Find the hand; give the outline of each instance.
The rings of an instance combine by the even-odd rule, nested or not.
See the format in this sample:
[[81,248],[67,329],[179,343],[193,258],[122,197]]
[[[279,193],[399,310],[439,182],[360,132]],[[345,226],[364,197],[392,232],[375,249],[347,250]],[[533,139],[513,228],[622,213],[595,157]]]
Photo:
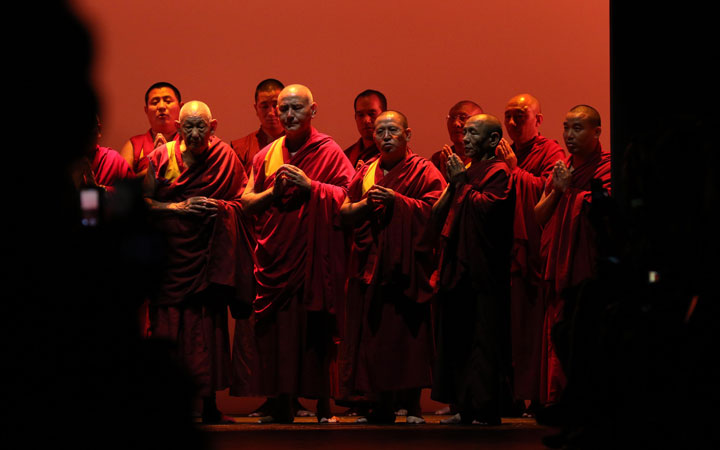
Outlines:
[[464,164],[460,158],[455,154],[451,154],[448,158],[446,163],[448,176],[450,183],[456,185],[464,183],[466,180],[466,169]]
[[181,202],[171,204],[171,208],[181,214],[189,215],[204,216],[211,218],[217,216],[218,207],[218,203],[216,199],[200,196],[192,197]]
[[562,160],[558,160],[554,165],[552,174],[553,180],[553,188],[561,192],[565,192],[569,186],[572,176],[572,172],[570,171]]
[[496,150],[496,157],[497,157],[505,162],[511,170],[514,170],[517,165],[517,158],[508,141],[502,138]]
[[448,164],[447,163],[449,157],[454,154],[451,147],[449,145],[445,144],[441,150],[439,156],[440,167],[444,167]]
[[157,133],[155,137],[153,145],[154,145],[154,148],[164,145],[168,142],[167,141],[165,137],[162,133]]
[[71,170],[71,176],[76,189],[79,189],[85,187],[99,187],[97,183],[88,158],[86,157],[82,157],[73,164]]
[[283,164],[278,170],[278,174],[276,178],[279,177],[286,183],[290,183],[296,186],[301,189],[309,191],[311,187],[311,181],[309,177],[300,169],[295,166],[287,164]]
[[377,185],[373,185],[368,192],[367,198],[370,204],[374,207],[379,205],[383,205],[389,207],[394,203],[395,193],[394,191],[388,188],[381,186]]
[[364,161],[359,159],[356,164],[355,166],[355,170],[357,171],[364,165]]

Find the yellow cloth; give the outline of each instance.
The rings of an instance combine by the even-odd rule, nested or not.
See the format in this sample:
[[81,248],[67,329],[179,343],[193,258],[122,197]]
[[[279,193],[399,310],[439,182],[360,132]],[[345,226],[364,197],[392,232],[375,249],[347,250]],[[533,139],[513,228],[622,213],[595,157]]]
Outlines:
[[[168,163],[165,171],[164,178],[168,181],[173,182],[180,176],[181,172],[176,160],[175,151],[176,141],[171,141],[166,144],[168,155]],[[184,142],[181,142],[180,147],[181,153],[185,151],[186,149]]]
[[266,154],[265,159],[265,177],[268,178],[273,174],[284,164],[283,151],[283,147],[285,136],[283,136],[272,143],[270,148]]
[[366,173],[363,178],[362,189],[363,196],[375,183],[375,175],[380,159],[381,158],[377,158],[369,167],[368,171]]

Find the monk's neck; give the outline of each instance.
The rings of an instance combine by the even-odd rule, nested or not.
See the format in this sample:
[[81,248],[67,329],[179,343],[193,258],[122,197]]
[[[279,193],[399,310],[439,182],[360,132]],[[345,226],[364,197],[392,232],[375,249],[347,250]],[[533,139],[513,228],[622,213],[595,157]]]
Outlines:
[[370,139],[371,140],[366,140],[363,138],[361,138],[363,149],[365,149],[369,148],[374,145],[374,140]]
[[572,167],[578,167],[588,162],[596,153],[600,151],[600,146],[598,142],[592,149],[578,152],[572,154]]
[[455,154],[456,154],[461,157],[465,157],[466,155],[464,145],[461,141],[461,143],[454,143],[453,149]]
[[284,130],[281,126],[279,129],[269,129],[261,126],[261,130],[264,135],[268,138],[266,141],[271,142],[277,139],[283,135],[284,134]]
[[517,150],[524,150],[532,146],[535,142],[539,135],[539,134],[532,137],[532,138],[528,140],[523,143],[518,142],[514,142],[515,145]]
[[407,150],[404,150],[402,158],[380,158],[379,164],[382,170],[386,173],[391,170],[407,157]]
[[285,144],[289,152],[294,154],[303,146],[307,143],[311,135],[312,131],[311,129],[309,129],[296,133],[290,134],[286,134],[285,140]]

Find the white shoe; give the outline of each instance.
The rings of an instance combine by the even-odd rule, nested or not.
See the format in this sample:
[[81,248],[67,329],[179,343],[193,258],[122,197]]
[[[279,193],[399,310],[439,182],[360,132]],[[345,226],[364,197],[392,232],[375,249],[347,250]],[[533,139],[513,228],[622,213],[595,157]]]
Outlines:
[[408,415],[406,419],[406,423],[411,424],[422,424],[426,423],[425,419],[421,417],[410,415]]
[[461,417],[460,413],[458,413],[446,419],[441,420],[440,423],[443,424],[457,424],[461,423]]

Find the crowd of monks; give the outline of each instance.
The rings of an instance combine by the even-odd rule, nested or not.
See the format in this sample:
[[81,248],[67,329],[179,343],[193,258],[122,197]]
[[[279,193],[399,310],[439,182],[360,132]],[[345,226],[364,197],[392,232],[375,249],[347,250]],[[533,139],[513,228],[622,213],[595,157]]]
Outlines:
[[[98,189],[110,196],[118,179],[141,181],[152,224],[167,239],[167,256],[159,288],[147,293],[145,334],[174,342],[175,354],[193,376],[203,400],[202,422],[219,423],[228,419],[217,409],[214,392],[230,388],[230,395],[267,397],[257,414],[261,423],[290,423],[299,411],[298,397],[316,399],[318,422],[331,422],[330,399],[357,412],[360,423],[394,423],[398,409],[405,411],[408,423],[424,423],[419,401],[422,388],[432,388],[432,398],[448,405],[446,423],[499,425],[506,399],[519,403],[529,416],[536,407],[557,403],[565,385],[563,365],[554,348],[551,331],[562,315],[564,290],[595,275],[597,244],[589,213],[594,198],[610,193],[610,153],[600,148],[601,120],[598,111],[586,104],[570,108],[563,124],[565,149],[539,132],[543,117],[539,101],[528,93],[511,97],[501,118],[489,115],[475,102],[463,100],[450,107],[446,122],[451,143],[427,159],[411,151],[412,130],[404,113],[388,109],[387,97],[375,90],[364,90],[353,100],[359,139],[346,149],[312,126],[318,107],[309,88],[268,78],[257,85],[254,105],[260,125],[258,130],[228,144],[215,136],[217,121],[202,101],[182,102],[180,91],[170,83],[153,83],[144,96],[150,130],[129,139],[119,152],[98,145],[72,171],[76,187]],[[228,331],[228,310],[235,321],[234,337]]]

